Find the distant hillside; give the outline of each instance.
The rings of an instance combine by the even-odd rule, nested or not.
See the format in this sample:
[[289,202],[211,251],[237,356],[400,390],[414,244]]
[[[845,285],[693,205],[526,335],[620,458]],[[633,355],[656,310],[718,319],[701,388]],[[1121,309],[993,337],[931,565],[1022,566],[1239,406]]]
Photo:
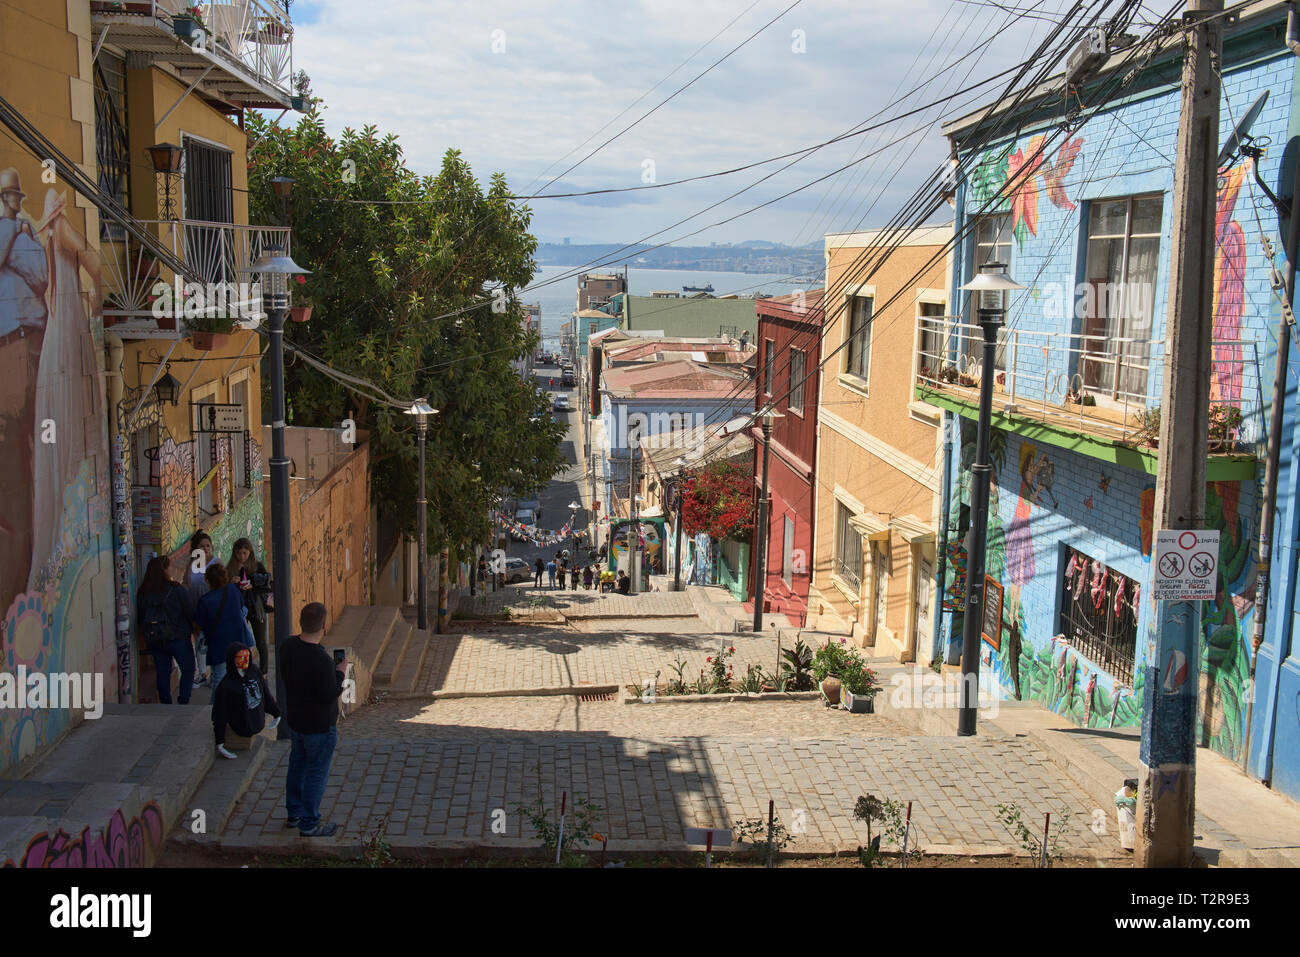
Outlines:
[[750,241],[743,244],[693,247],[671,246],[653,249],[643,245],[619,252],[623,247],[617,243],[572,245],[540,243],[535,257],[538,265],[569,266],[594,261],[612,261],[606,269],[620,268],[624,264],[641,267],[685,270],[799,274],[807,273],[820,275],[824,266],[821,244],[798,248],[760,241]]

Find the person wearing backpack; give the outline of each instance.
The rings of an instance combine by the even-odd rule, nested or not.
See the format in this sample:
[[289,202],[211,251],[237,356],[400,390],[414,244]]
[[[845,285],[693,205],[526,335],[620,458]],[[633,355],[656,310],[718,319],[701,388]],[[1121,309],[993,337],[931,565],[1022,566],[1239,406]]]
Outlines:
[[143,581],[137,595],[136,615],[137,629],[155,663],[159,702],[171,705],[171,680],[173,661],[180,669],[179,704],[187,704],[192,692],[196,666],[195,653],[192,639],[194,632],[194,607],[187,588],[171,579],[168,574],[169,560],[166,556],[154,556],[148,563]]
[[233,644],[249,647],[253,644],[248,638],[242,592],[236,583],[230,581],[225,568],[221,563],[215,562],[208,566],[204,576],[211,590],[201,598],[195,612],[195,622],[207,635],[207,662],[211,670],[213,689],[217,687],[227,670],[227,648]]

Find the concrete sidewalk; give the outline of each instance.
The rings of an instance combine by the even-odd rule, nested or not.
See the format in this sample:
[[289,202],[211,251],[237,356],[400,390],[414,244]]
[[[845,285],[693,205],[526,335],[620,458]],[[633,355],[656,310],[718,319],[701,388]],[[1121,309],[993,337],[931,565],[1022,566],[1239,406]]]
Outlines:
[[[1244,775],[1237,766],[1207,748],[1197,750],[1196,781],[1195,853],[1209,865],[1300,867],[1300,805]],[[1088,794],[1094,807],[1103,811],[1107,828],[1113,832],[1116,822],[1113,797],[1126,778],[1139,777],[1139,732],[1137,728],[1083,729],[1036,703],[1002,699],[995,710],[979,712],[976,738],[1031,741],[1047,756],[1048,760]],[[915,685],[916,678],[931,674],[928,668],[900,664],[892,659],[872,660],[885,689],[878,698],[879,713],[927,735],[951,735],[957,726],[956,708],[891,707],[889,690],[896,674]],[[945,669],[945,674],[954,675],[956,669]]]

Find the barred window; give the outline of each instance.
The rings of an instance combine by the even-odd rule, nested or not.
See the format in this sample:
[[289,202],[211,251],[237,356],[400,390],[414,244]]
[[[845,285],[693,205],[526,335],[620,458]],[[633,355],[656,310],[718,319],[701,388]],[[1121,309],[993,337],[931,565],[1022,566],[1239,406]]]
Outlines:
[[[95,60],[93,76],[95,105],[96,153],[99,189],[130,211],[130,153],[129,149],[125,81],[125,60],[101,49]],[[123,227],[104,216],[100,216],[100,239],[106,241],[120,240],[124,237]]]
[[1133,682],[1139,600],[1139,584],[1074,548],[1065,547],[1060,631],[1076,651],[1113,676],[1117,682],[1131,687]]
[[851,525],[852,511],[842,503],[836,502],[836,546],[834,572],[853,586],[855,591],[860,589],[863,567],[862,544],[861,533]]

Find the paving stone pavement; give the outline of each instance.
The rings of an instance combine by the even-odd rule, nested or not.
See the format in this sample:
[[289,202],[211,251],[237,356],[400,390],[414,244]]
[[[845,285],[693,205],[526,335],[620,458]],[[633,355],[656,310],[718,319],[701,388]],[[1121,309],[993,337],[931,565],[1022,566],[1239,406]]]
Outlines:
[[673,676],[672,665],[677,658],[685,659],[684,674],[689,681],[710,666],[706,660],[724,645],[737,648],[731,661],[734,676],[743,675],[748,664],[756,664],[771,672],[776,666],[776,635],[717,635],[707,632],[697,618],[670,618],[647,620],[614,618],[555,625],[517,625],[477,622],[475,628],[434,638],[415,689],[415,694],[476,694],[638,683],[660,671],[659,683],[664,684]]
[[471,597],[465,594],[461,597],[458,610],[478,614],[496,614],[508,609],[526,615],[536,610],[549,609],[557,610],[569,618],[594,617],[629,619],[651,617],[687,617],[696,615],[696,608],[687,592],[647,592],[630,596],[586,590],[535,588],[530,584],[510,586]]
[[[1018,803],[1032,822],[1050,809],[1056,818],[1068,810],[1074,820],[1063,843],[1067,852],[1112,854],[1115,842],[1088,829],[1092,809],[1083,794],[1032,745],[1018,738],[951,738],[879,735],[807,738],[734,735],[622,736],[607,733],[494,729],[491,735],[475,736],[458,726],[434,725],[426,739],[352,738],[345,727],[322,808],[323,816],[340,824],[341,834],[327,843],[355,846],[381,818],[388,818],[388,839],[395,848],[534,845],[536,841],[517,808],[541,796],[552,809],[563,791],[588,798],[603,809],[599,826],[613,848],[682,849],[686,826],[725,826],[742,819],[763,817],[770,797],[787,828],[802,827],[789,851],[824,853],[851,850],[866,840],[865,827],[851,818],[854,799],[864,792],[913,802],[920,845],[937,853],[1014,851],[1014,842],[996,819],[997,802]],[[301,848],[307,842],[283,827],[283,784],[289,747],[278,744],[230,818],[219,842],[226,849]],[[505,833],[493,833],[493,823],[503,810]]]

